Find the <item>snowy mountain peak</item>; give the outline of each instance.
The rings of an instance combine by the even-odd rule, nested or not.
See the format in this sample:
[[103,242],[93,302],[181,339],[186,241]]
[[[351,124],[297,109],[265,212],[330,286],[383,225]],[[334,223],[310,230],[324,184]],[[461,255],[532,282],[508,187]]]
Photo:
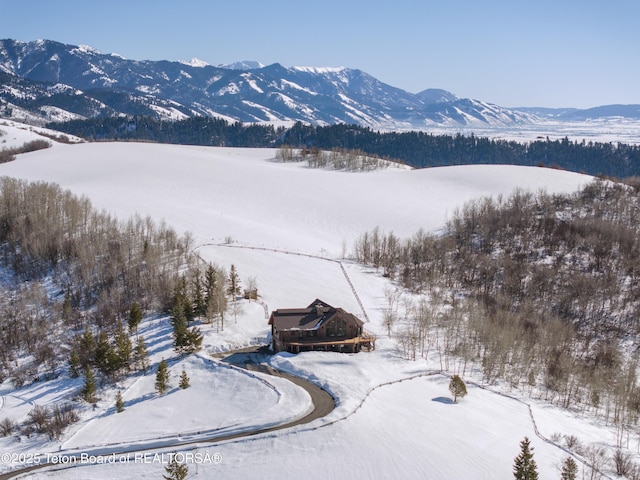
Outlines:
[[202,60],[195,57],[188,61],[180,61],[180,63],[194,67],[205,67],[210,65],[210,64],[203,60]]
[[301,66],[293,66],[292,69],[298,71],[302,72],[318,74],[337,73],[347,70],[347,67],[323,67]]
[[242,61],[238,61],[230,64],[219,65],[219,68],[223,68],[231,70],[247,70],[260,69],[264,67],[265,65],[257,61],[246,60]]
[[77,49],[79,51],[86,53],[100,55],[103,53],[98,50],[90,46],[86,45],[79,45]]

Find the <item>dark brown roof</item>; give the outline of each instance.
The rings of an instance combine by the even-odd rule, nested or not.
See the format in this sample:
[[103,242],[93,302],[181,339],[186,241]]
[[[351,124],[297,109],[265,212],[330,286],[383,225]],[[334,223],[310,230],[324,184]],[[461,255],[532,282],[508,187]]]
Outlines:
[[274,324],[277,330],[281,331],[292,330],[316,330],[324,323],[332,318],[339,317],[347,322],[356,324],[361,327],[364,323],[355,316],[345,311],[341,308],[336,308],[318,299],[305,308],[285,309],[279,309],[272,312],[269,321],[269,325]]

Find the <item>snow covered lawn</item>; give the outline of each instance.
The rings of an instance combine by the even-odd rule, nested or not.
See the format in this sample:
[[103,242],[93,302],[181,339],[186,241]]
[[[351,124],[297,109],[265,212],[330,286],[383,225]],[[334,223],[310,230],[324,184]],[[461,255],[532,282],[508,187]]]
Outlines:
[[[337,478],[367,479],[380,478],[409,478],[487,480],[512,478],[513,459],[519,452],[519,443],[525,435],[531,439],[535,457],[542,478],[559,478],[559,466],[564,458],[562,451],[536,438],[526,405],[471,386],[467,397],[456,405],[451,402],[447,388],[449,379],[439,375],[417,378],[380,387],[368,396],[356,414],[330,425],[318,428],[306,427],[210,446],[203,445],[189,452],[221,456],[221,463],[205,462],[189,464],[190,474],[196,471],[207,478],[248,478],[273,479],[302,477],[312,479]],[[163,463],[136,463],[132,461],[126,464],[74,469],[63,473],[65,478],[102,479],[123,477],[147,479],[157,478],[164,473]],[[345,377],[354,378],[347,365]],[[49,478],[42,474],[34,478]]]

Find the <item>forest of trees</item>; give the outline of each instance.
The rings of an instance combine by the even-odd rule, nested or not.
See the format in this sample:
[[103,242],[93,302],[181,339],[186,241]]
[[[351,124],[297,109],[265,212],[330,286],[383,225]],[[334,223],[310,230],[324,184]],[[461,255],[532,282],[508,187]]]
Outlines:
[[640,332],[640,178],[630,178],[623,184],[598,179],[573,195],[517,192],[508,197],[487,198],[469,203],[453,214],[444,233],[438,236],[419,231],[406,240],[378,228],[362,234],[354,244],[354,259],[371,266],[394,281],[397,287],[385,290],[384,325],[406,359],[431,356],[439,360],[443,370],[462,375],[480,372],[484,383],[498,383],[525,395],[578,411],[587,412],[616,427],[616,451],[610,455],[601,446],[583,445],[573,436],[554,435],[552,440],[587,459],[591,478],[599,478],[605,463],[613,466],[618,474],[640,479],[640,469],[626,451],[640,439],[640,382],[637,376],[640,354],[635,340]]
[[[147,350],[143,337],[137,331],[143,313],[170,311],[186,272],[198,271],[199,261],[192,253],[192,241],[189,235],[180,236],[165,224],[156,224],[149,218],[134,217],[122,222],[104,212],[95,211],[87,198],[79,198],[55,185],[44,183],[33,183],[5,177],[0,179],[0,267],[3,277],[0,288],[0,383],[9,378],[16,388],[31,382],[51,378],[68,372],[70,376],[84,376],[85,384],[80,396],[90,403],[96,400],[96,388],[105,381],[113,381],[130,372],[148,369]],[[46,433],[54,439],[69,422],[77,418],[68,404],[60,404],[34,413],[22,428],[23,434]],[[6,425],[3,431],[11,431],[16,426]]]
[[[468,204],[453,215],[444,234],[438,237],[420,231],[404,241],[378,229],[362,234],[353,248],[356,260],[373,266],[398,283],[397,289],[387,289],[384,321],[391,335],[397,339],[405,357],[412,359],[432,353],[438,354],[444,370],[461,374],[479,368],[486,383],[501,381],[527,395],[538,396],[561,406],[589,410],[625,432],[640,419],[640,384],[636,375],[640,353],[633,340],[640,332],[640,186],[636,178],[632,186],[597,180],[575,195],[555,195],[518,192],[507,198],[488,198]],[[620,434],[620,443],[629,436]],[[403,295],[402,288],[414,293]]]
[[240,122],[230,123],[223,119],[208,117],[193,117],[178,121],[162,121],[142,116],[133,117],[107,117],[47,124],[48,128],[68,133],[91,141],[118,140],[122,141],[131,140],[173,144],[240,147],[273,147],[278,139],[284,132],[283,128],[277,129],[269,125],[244,125]]
[[298,147],[317,147],[323,149],[341,148],[359,150],[383,158],[396,159],[418,168],[470,164],[505,164],[555,167],[588,174],[621,177],[640,175],[640,146],[592,142],[572,142],[567,139],[559,140],[539,139],[529,144],[503,140],[493,140],[472,135],[436,135],[418,131],[404,132],[378,132],[365,127],[350,125],[313,126],[297,123],[282,136],[280,142]]
[[288,129],[264,125],[230,123],[222,119],[196,117],[174,122],[165,122],[145,117],[101,118],[48,124],[51,128],[91,140],[131,140],[215,146],[258,147],[277,147],[284,145],[299,149],[346,150],[357,150],[371,156],[399,161],[418,168],[470,164],[505,164],[554,167],[587,174],[622,178],[640,174],[640,146],[599,142],[574,142],[565,137],[561,140],[539,139],[529,143],[484,138],[471,135],[436,135],[418,131],[402,132],[379,132],[366,127],[342,124],[326,126],[316,126],[297,123]]
[[[34,381],[44,381],[62,375],[84,378],[78,397],[91,405],[100,399],[101,386],[115,382],[132,373],[149,371],[148,347],[138,328],[145,314],[168,314],[173,327],[174,349],[181,356],[197,351],[201,346],[203,335],[194,323],[209,324],[218,331],[223,330],[230,284],[236,296],[240,287],[239,274],[232,265],[233,275],[211,263],[206,264],[194,253],[191,235],[180,235],[165,224],[135,216],[124,222],[94,209],[86,197],[79,198],[55,185],[42,182],[31,183],[3,176],[0,180],[0,326],[0,383],[9,379],[16,389]],[[72,402],[57,404],[31,412],[23,426],[4,419],[0,423],[0,435],[9,435],[18,429],[22,435],[48,434],[50,438],[58,438],[66,427],[78,418]],[[187,379],[182,379],[182,389],[188,386]]]
[[[11,370],[10,359],[22,353],[37,355],[38,346],[44,349],[44,343],[57,339],[60,323],[79,333],[85,328],[116,330],[118,321],[126,319],[134,301],[145,310],[166,308],[169,304],[181,269],[194,260],[190,256],[191,240],[189,236],[178,236],[175,231],[163,224],[157,225],[149,218],[132,218],[126,222],[120,222],[107,213],[95,211],[87,198],[79,198],[53,184],[31,183],[7,177],[0,179],[0,266],[12,281],[4,281],[0,304],[2,328],[0,355],[0,375]],[[57,299],[51,299],[51,287],[45,288],[44,281],[52,281],[58,292]],[[56,363],[52,361],[52,372]]]

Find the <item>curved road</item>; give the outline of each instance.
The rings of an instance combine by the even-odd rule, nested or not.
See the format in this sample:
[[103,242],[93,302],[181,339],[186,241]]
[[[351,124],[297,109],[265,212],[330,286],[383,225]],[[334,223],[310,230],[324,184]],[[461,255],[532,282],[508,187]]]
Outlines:
[[[310,395],[313,405],[313,410],[305,416],[295,420],[267,428],[259,428],[255,430],[232,434],[212,435],[211,437],[188,441],[178,441],[172,444],[160,447],[129,450],[112,451],[96,456],[105,458],[113,454],[117,455],[140,452],[148,452],[156,450],[165,450],[171,448],[194,444],[215,443],[239,438],[255,436],[261,434],[289,428],[299,425],[306,424],[323,417],[330,413],[335,407],[335,400],[328,392],[317,385],[294,375],[276,370],[269,366],[263,364],[251,363],[251,354],[260,354],[261,349],[255,347],[232,352],[223,360],[251,371],[255,371],[286,379],[306,390]],[[0,480],[7,480],[26,473],[53,465],[45,463],[17,469],[0,475]],[[64,454],[64,452],[53,452],[57,454]],[[59,465],[63,468],[68,468],[68,466]]]

